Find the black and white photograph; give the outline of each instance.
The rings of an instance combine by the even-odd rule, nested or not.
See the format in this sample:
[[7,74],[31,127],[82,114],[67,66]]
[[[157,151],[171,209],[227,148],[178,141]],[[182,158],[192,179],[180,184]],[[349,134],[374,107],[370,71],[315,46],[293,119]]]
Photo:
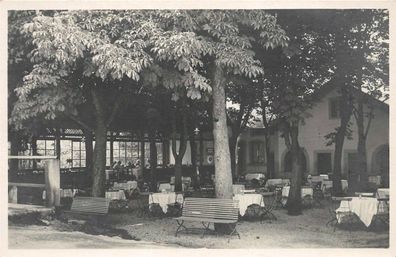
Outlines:
[[92,8],[33,5],[8,6],[3,13],[4,57],[2,61],[4,117],[3,167],[9,171],[1,176],[8,199],[8,215],[2,235],[6,251],[16,250],[105,249],[149,250],[244,249],[241,253],[254,249],[306,249],[318,253],[325,249],[361,249],[374,248],[391,257],[390,192],[392,177],[390,173],[390,44],[390,5],[347,8],[338,7],[304,8],[229,7],[190,8],[181,5],[177,8],[139,8],[95,5],[92,0]]

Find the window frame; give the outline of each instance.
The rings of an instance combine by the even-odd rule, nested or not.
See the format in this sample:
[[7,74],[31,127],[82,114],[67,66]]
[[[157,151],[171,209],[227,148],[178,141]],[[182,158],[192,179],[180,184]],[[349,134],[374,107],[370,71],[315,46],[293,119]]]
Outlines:
[[[249,163],[252,165],[261,165],[265,164],[265,145],[263,141],[259,140],[249,141]],[[261,159],[260,161],[260,153],[262,153]],[[259,151],[262,149],[264,151]],[[260,147],[255,147],[258,146]]]

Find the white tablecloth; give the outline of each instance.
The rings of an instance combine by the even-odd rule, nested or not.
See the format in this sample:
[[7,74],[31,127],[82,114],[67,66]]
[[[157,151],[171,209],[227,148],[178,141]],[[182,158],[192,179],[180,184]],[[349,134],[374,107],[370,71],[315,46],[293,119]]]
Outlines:
[[109,191],[105,193],[105,198],[113,200],[125,200],[126,198],[125,194],[123,190],[118,190],[120,191]]
[[243,185],[234,184],[233,186],[232,184],[233,193],[234,195],[239,194],[243,191],[241,190],[245,190],[245,186]]
[[[301,190],[301,196],[302,198],[308,195],[313,196],[313,189],[309,187],[302,187]],[[284,186],[282,190],[282,197],[288,197],[290,189],[290,186]]]
[[245,179],[250,181],[250,180],[254,179],[258,180],[266,178],[265,177],[265,175],[261,173],[249,173],[245,175]]
[[184,199],[182,194],[177,194],[177,196],[175,192],[166,192],[161,193],[154,193],[150,194],[149,199],[149,205],[153,204],[154,203],[158,203],[162,209],[164,213],[167,213],[168,205],[168,204],[172,204],[176,202],[182,204],[183,204]]
[[136,189],[137,187],[137,182],[135,181],[129,181],[125,183],[119,183],[115,182],[112,188],[115,190],[129,190]]
[[172,192],[170,191],[174,191],[174,186],[173,189],[170,183],[161,183],[159,186],[158,191],[162,192],[167,191]]
[[[291,186],[284,186],[282,189],[282,204],[285,205],[286,205],[288,196],[289,195],[290,187]],[[313,189],[309,187],[302,187],[301,190],[301,198],[303,198],[308,195],[312,197],[313,195]]]
[[[332,188],[333,186],[333,181],[329,180],[324,180],[322,183],[322,191],[324,191],[326,189]],[[346,180],[341,180],[341,182],[342,190],[345,191],[348,187],[348,181]]]
[[264,203],[263,196],[260,194],[236,194],[233,198],[233,200],[238,200],[239,202],[239,212],[241,216],[244,216],[248,206],[254,204],[264,207]]
[[281,179],[268,179],[265,186],[266,187],[278,185],[282,185],[283,184],[283,180]]
[[340,212],[347,211],[349,206],[351,212],[355,213],[359,218],[365,225],[367,228],[371,223],[372,219],[375,214],[377,214],[378,202],[379,201],[375,198],[365,197],[352,197],[352,199],[350,202],[346,201],[341,201],[340,206],[336,211],[336,213],[339,212],[337,215],[338,220],[341,221],[343,214]]

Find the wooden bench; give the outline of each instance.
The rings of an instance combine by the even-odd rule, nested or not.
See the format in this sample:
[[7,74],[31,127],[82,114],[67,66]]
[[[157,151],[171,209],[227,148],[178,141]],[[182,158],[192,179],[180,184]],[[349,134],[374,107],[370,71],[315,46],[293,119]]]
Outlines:
[[[176,238],[179,232],[192,230],[195,228],[188,228],[184,226],[184,221],[196,221],[201,222],[204,227],[202,237],[211,230],[209,229],[210,223],[233,224],[238,221],[238,201],[230,199],[202,198],[185,198],[182,211],[182,216],[175,218],[179,226],[178,227],[175,234]],[[236,230],[236,225],[232,231],[229,235],[231,237],[234,233],[240,238],[239,234]]]
[[72,203],[71,208],[69,211],[65,211],[65,213],[75,214],[82,215],[87,215],[91,217],[93,216],[96,218],[108,214],[109,209],[110,199],[103,198],[99,197],[74,197]]

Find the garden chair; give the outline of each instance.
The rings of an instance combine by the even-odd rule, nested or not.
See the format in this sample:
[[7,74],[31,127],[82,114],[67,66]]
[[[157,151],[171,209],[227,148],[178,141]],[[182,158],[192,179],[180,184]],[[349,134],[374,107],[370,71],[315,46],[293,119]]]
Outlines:
[[383,198],[378,198],[377,213],[374,217],[375,220],[379,220],[380,221],[386,225],[389,225],[389,198],[387,197]]
[[355,214],[351,211],[350,204],[350,203],[352,199],[351,197],[331,197],[331,201],[330,203],[329,210],[331,217],[331,218],[326,224],[326,226],[331,225],[334,227],[334,232],[335,230],[337,225],[341,224],[342,223],[352,223],[355,219]]
[[[261,215],[260,223],[262,223],[264,218],[267,217],[270,219],[278,220],[277,219],[277,218],[273,212],[277,205],[277,199],[275,196],[275,192],[266,192],[262,193],[264,203],[264,207],[262,207],[263,212]],[[268,203],[266,203],[265,199],[271,197],[272,197],[272,200]]]

